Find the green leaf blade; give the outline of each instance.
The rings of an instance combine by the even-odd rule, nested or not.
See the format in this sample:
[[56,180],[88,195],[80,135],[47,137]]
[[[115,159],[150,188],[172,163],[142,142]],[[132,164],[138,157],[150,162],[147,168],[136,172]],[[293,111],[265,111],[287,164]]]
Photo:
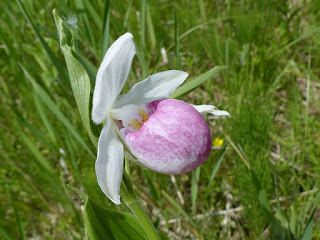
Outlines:
[[[90,90],[91,92],[90,78],[87,72],[81,63],[78,61],[77,56],[73,56],[74,41],[73,36],[73,32],[71,29],[67,29],[62,18],[58,15],[56,10],[54,10],[53,13],[60,41],[60,46],[64,55],[70,79],[71,85],[81,118],[85,128],[90,137],[94,143],[98,142],[95,136],[91,130],[91,124],[89,112],[90,104]],[[67,34],[69,30],[69,35]]]
[[316,208],[320,200],[320,192],[317,193],[316,198],[312,209],[311,212],[309,219],[308,219],[306,227],[305,227],[303,235],[301,239],[304,240],[311,240],[312,238],[312,233],[314,220],[314,216]]
[[89,198],[86,203],[84,214],[85,223],[87,239],[91,240],[100,239],[126,239],[131,240],[148,239],[142,227],[135,216],[131,214],[112,211],[103,208],[99,206],[95,203]]
[[170,95],[170,98],[180,98],[198,87],[202,84],[214,77],[227,68],[226,66],[217,66],[213,68],[199,76],[195,78],[176,89],[176,91]]

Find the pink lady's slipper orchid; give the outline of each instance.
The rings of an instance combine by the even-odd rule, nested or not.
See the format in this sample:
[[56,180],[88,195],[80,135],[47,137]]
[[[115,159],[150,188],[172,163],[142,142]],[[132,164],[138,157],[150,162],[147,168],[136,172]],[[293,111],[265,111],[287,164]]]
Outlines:
[[192,170],[204,163],[210,154],[212,147],[211,137],[209,127],[200,113],[206,112],[218,115],[230,115],[225,111],[220,111],[210,105],[192,106],[182,101],[167,98],[184,82],[188,74],[181,71],[173,70],[157,73],[134,85],[128,93],[119,96],[130,70],[135,53],[135,46],[130,33],[126,33],[113,43],[107,52],[97,74],[96,83],[93,98],[93,106],[92,115],[93,121],[97,124],[105,123],[99,139],[97,158],[95,166],[98,184],[107,197],[116,204],[120,204],[120,184],[122,179],[124,160],[124,145],[138,161],[147,167],[155,171],[167,174],[181,174]]

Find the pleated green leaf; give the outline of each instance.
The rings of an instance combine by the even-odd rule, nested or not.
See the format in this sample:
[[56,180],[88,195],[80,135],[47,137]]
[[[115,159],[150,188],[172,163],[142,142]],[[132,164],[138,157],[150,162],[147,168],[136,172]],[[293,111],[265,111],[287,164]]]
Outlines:
[[312,238],[312,233],[314,221],[314,217],[316,208],[318,206],[320,199],[320,192],[318,192],[317,196],[316,194],[316,199],[313,206],[309,219],[308,219],[306,227],[305,227],[303,235],[301,239],[304,240],[311,240]]
[[73,92],[83,124],[94,144],[98,141],[93,133],[92,134],[91,127],[89,110],[90,102],[90,92],[91,88],[89,75],[86,70],[81,63],[76,59],[80,56],[74,56],[74,34],[71,28],[66,27],[64,21],[58,14],[56,10],[53,10],[53,14],[55,21],[56,26],[60,41],[60,46],[64,55],[70,79],[71,85]]
[[88,240],[105,239],[137,240],[144,239],[148,239],[142,227],[135,216],[131,214],[126,213],[122,213],[108,210],[101,207],[88,198],[85,208],[84,213],[85,226],[86,234]]

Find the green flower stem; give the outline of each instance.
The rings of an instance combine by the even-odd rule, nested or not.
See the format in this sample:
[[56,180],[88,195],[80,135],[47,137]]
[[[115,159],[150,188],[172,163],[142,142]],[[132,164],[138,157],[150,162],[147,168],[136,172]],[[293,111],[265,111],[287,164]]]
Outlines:
[[151,220],[138,200],[133,190],[130,178],[128,176],[126,171],[124,171],[122,184],[121,187],[121,197],[125,202],[132,212],[138,219],[141,225],[144,229],[149,238],[149,239],[154,240],[160,239],[159,235],[153,224]]

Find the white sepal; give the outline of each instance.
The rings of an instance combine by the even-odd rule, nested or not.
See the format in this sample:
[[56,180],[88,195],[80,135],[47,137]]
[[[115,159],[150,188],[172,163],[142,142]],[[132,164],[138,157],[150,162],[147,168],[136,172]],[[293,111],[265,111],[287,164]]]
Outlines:
[[176,70],[170,70],[151,75],[146,79],[136,84],[132,87],[128,93],[121,95],[115,103],[113,108],[120,108],[130,103],[135,104],[141,104],[151,102],[159,99],[168,98],[176,89],[178,87],[184,82],[188,75],[188,73],[182,71]]
[[132,39],[133,37],[131,33],[127,33],[123,35],[113,43],[106,53],[98,71],[96,79],[95,88],[93,96],[93,100],[92,119],[97,124],[101,124],[106,117],[108,111],[120,93],[127,78],[131,68],[133,58],[136,52],[134,43]]
[[122,180],[124,159],[124,154],[123,145],[117,137],[112,121],[108,116],[105,125],[101,132],[98,144],[98,151],[95,166],[98,184],[103,192],[112,202],[116,204],[120,204],[120,185]]
[[207,113],[209,113],[216,116],[230,116],[230,114],[226,111],[220,110],[214,106],[212,105],[192,105],[196,110],[202,114]]

